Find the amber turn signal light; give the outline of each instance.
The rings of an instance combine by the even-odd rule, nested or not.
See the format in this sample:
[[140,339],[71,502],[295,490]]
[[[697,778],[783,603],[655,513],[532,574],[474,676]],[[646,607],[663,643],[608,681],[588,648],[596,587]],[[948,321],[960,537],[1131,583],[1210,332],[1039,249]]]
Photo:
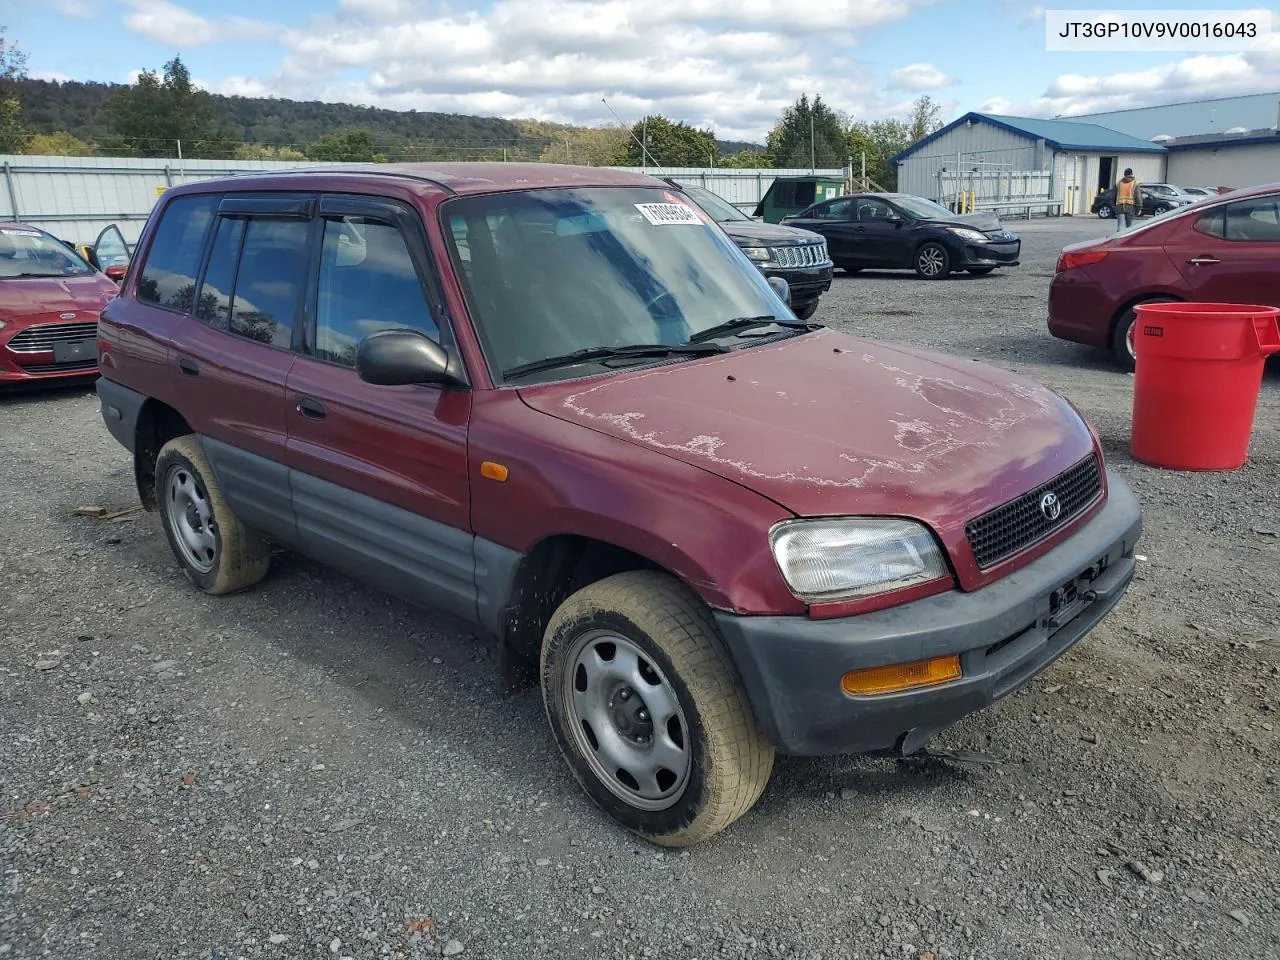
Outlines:
[[507,466],[491,461],[483,461],[480,468],[481,475],[485,478],[501,482],[505,482],[508,478],[509,472]]
[[961,678],[962,674],[958,655],[954,655],[907,663],[883,666],[850,671],[842,676],[841,685],[846,695],[861,696],[888,693],[914,688],[930,686]]

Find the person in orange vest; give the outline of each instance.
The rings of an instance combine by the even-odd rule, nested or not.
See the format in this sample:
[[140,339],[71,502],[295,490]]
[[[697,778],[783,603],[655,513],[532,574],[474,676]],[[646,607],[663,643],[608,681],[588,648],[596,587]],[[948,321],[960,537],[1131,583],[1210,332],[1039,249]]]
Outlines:
[[1124,230],[1134,222],[1141,209],[1142,200],[1140,186],[1134,176],[1131,168],[1125,168],[1123,177],[1113,188],[1113,206],[1117,223],[1117,231]]

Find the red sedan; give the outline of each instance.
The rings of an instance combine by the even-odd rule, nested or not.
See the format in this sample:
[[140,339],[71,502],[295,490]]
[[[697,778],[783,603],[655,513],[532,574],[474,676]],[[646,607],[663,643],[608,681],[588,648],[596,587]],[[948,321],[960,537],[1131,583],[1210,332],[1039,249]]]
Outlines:
[[28,385],[96,376],[98,371],[97,324],[102,307],[117,293],[117,281],[125,275],[128,254],[122,237],[113,226],[102,232],[92,254],[104,266],[101,272],[57,238],[32,226],[19,223],[0,223],[0,387]]
[[1073,244],[1062,251],[1050,289],[1048,328],[1055,337],[1111,350],[1122,365],[1131,370],[1134,364],[1133,331],[1136,304],[1166,301],[1249,303],[1280,306],[1280,183],[1215,196],[1104,238]]

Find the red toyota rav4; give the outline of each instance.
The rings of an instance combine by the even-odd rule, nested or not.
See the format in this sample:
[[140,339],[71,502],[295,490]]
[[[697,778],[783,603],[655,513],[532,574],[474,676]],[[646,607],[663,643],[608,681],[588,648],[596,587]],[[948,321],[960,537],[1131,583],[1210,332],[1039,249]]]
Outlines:
[[1066,401],[1037,384],[971,362],[859,339],[802,322],[723,231],[668,183],[629,173],[547,165],[448,164],[302,172],[199,183],[171,189],[153,212],[119,296],[104,311],[99,332],[102,413],[109,429],[133,453],[141,501],[157,509],[175,557],[194,584],[213,594],[243,589],[265,576],[273,540],[412,600],[448,610],[499,637],[507,682],[539,675],[549,723],[571,769],[592,799],[628,828],[660,844],[687,845],[712,835],[751,808],[768,781],[775,753],[916,752],[942,729],[1023,685],[1094,626],[1119,600],[1133,573],[1141,510],[1126,484],[1105,470],[1097,437]]

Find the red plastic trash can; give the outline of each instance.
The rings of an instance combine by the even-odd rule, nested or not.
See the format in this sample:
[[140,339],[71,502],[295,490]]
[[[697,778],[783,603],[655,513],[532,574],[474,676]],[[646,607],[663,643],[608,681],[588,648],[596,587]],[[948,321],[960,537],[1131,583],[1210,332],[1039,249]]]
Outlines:
[[1158,303],[1137,305],[1134,338],[1136,359],[1131,453],[1139,462],[1179,470],[1234,470],[1245,463],[1266,358],[1280,350],[1280,311],[1277,307],[1216,303]]

